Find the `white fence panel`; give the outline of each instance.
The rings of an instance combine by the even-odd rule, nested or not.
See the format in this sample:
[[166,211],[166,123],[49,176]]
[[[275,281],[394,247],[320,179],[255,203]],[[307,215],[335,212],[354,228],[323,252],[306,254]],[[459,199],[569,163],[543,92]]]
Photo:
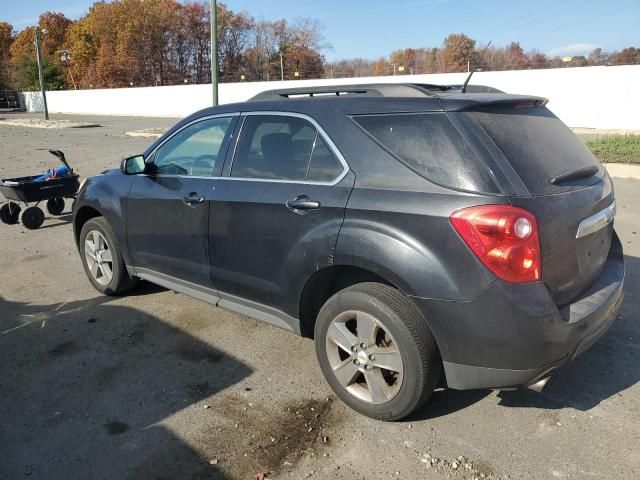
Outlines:
[[[640,131],[640,66],[591,67],[493,72],[477,72],[470,83],[488,85],[510,93],[538,95],[550,99],[549,108],[569,126],[581,128],[615,129]],[[211,104],[211,85],[179,85],[171,86],[132,88],[52,91],[47,93],[49,112],[57,113],[182,117]],[[404,82],[450,84],[463,83],[466,73],[411,75],[347,79],[228,83],[219,85],[220,103],[230,103],[244,101],[265,90],[280,88],[361,83],[392,82]],[[22,95],[27,111],[42,111],[42,100],[39,92],[27,92]]]

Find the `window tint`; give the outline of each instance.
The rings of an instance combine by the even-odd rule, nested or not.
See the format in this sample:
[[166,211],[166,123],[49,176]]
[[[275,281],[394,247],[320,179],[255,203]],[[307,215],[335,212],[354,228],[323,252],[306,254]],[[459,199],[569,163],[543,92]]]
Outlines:
[[322,137],[318,135],[312,154],[307,177],[307,181],[324,182],[330,182],[336,179],[342,172],[344,167],[333,154]]
[[237,177],[271,179],[302,180],[306,178],[307,167],[311,156],[316,130],[310,123],[301,118],[269,115],[252,115],[245,118],[230,176]]
[[217,161],[219,151],[233,117],[224,117],[205,120],[186,127],[158,149],[155,155],[154,162],[156,173],[161,174],[204,176],[211,176]]
[[354,121],[390,152],[425,177],[441,185],[475,192],[496,192],[497,188],[490,175],[467,142],[444,113],[425,113],[423,114],[405,114],[361,115],[353,117]]
[[550,184],[550,179],[564,173],[586,167],[601,165],[598,161],[578,138],[556,117],[546,108],[537,107],[487,112],[476,112],[470,113],[486,131],[507,158],[532,194],[537,195],[554,192],[563,189],[580,187],[557,186]]
[[302,181],[307,180],[312,181],[329,182],[335,179],[342,171],[342,166],[334,156],[314,126],[303,118],[274,115],[251,115],[246,117],[239,140],[231,171],[232,177]]

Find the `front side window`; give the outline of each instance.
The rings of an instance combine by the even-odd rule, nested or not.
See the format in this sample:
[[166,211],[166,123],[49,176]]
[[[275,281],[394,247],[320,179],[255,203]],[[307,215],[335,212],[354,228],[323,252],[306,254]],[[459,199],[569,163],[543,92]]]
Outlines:
[[250,115],[245,119],[239,139],[231,170],[231,177],[279,180],[328,182],[337,178],[344,168],[329,149],[316,128],[307,120],[297,117],[274,115]]
[[221,117],[201,121],[187,127],[175,135],[157,150],[154,158],[155,173],[169,175],[208,176],[212,176],[218,160],[218,156],[233,117]]

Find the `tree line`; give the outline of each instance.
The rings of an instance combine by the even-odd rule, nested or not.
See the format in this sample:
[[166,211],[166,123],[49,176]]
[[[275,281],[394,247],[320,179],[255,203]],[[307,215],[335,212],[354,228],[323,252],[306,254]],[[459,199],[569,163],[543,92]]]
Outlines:
[[[111,2],[97,1],[83,18],[73,21],[60,12],[46,12],[40,15],[37,26],[31,26],[17,32],[7,22],[0,22],[0,87],[35,91],[39,85],[34,43],[36,28],[40,28],[44,76],[47,89],[80,88],[104,88],[210,82],[210,15],[208,2],[165,0],[121,0]],[[605,52],[597,48],[586,57],[552,58],[538,51],[525,52],[517,41],[502,47],[490,47],[480,59],[483,46],[464,34],[450,34],[439,48],[404,48],[376,60],[359,58],[327,63],[323,54],[330,46],[324,37],[321,24],[314,19],[264,21],[256,19],[246,12],[235,12],[220,2],[217,9],[218,70],[221,82],[279,80],[282,76],[286,79],[348,77],[466,71],[476,65],[483,70],[504,70],[640,63],[640,49],[630,47],[617,52]]]
[[400,74],[418,74],[464,72],[476,67],[480,70],[493,71],[593,66],[640,64],[640,48],[629,47],[619,51],[607,52],[597,47],[587,56],[552,57],[535,50],[525,52],[518,42],[512,42],[504,47],[489,46],[483,54],[486,45],[477,45],[476,41],[463,34],[451,34],[444,41],[441,48],[408,48],[394,51],[388,56],[374,60],[361,58],[357,59],[342,60],[325,65],[325,71],[331,78],[373,76]]

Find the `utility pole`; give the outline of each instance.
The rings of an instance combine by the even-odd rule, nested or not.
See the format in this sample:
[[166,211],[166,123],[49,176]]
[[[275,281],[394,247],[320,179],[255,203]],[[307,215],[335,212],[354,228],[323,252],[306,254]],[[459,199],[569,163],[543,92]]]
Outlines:
[[281,81],[284,81],[284,68],[283,59],[283,55],[284,54],[280,53],[280,61],[281,77]]
[[[69,51],[65,49],[66,50],[62,50],[55,52],[57,53],[61,53],[61,61],[67,66],[72,82],[75,91],[76,89],[77,91],[77,86],[74,79],[72,71],[70,65],[71,56]],[[156,84],[157,86],[157,81]]]
[[212,100],[213,106],[217,106],[219,102],[218,97],[218,59],[217,36],[217,0],[210,0],[210,18],[211,40],[211,69],[212,91]]
[[49,120],[48,108],[47,104],[45,88],[41,55],[40,46],[40,39],[41,31],[39,27],[36,27],[35,38],[35,44],[37,61],[38,69],[39,80],[41,93],[43,100],[45,120]]

